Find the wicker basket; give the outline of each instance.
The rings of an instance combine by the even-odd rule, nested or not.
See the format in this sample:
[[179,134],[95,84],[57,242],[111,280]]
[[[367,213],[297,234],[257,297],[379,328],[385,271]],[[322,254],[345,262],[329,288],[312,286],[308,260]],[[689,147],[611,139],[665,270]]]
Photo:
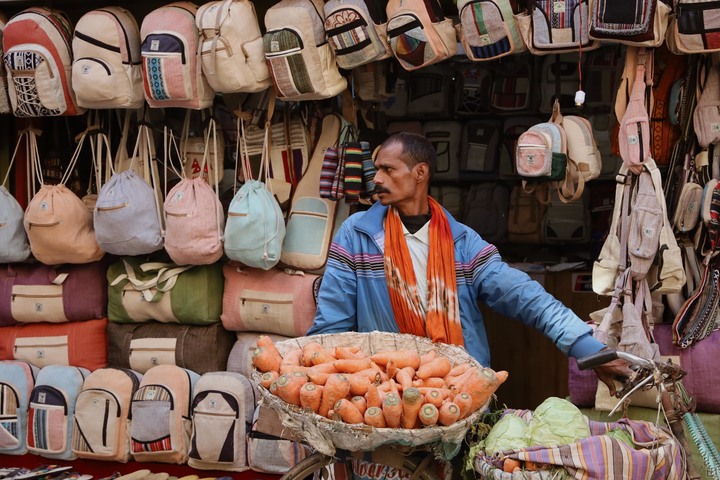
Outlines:
[[[255,369],[252,373],[252,379],[260,390],[264,404],[275,410],[284,426],[302,436],[306,442],[325,455],[334,456],[336,449],[355,451],[371,451],[385,444],[397,444],[413,447],[419,447],[432,451],[438,459],[449,460],[457,454],[470,427],[479,420],[482,414],[487,408],[487,404],[464,419],[449,426],[436,426],[413,429],[387,428],[377,428],[362,424],[347,424],[343,422],[328,419],[285,402],[260,385],[260,373]],[[333,348],[339,346],[356,346],[369,355],[382,351],[404,349],[415,350],[421,355],[433,350],[450,359],[453,365],[468,362],[480,367],[480,364],[461,347],[438,343],[434,343],[428,339],[411,335],[381,332],[358,333],[350,332],[296,338],[276,343],[279,352],[283,355],[312,341],[316,341],[326,348]]]

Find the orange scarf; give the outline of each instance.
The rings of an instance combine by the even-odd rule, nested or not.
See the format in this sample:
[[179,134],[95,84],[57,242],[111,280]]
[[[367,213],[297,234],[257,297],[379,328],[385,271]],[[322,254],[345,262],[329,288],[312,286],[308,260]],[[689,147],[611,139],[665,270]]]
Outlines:
[[426,315],[423,319],[421,303],[418,293],[416,277],[399,214],[395,208],[389,207],[385,227],[385,271],[392,308],[401,333],[407,333],[430,338],[434,341],[464,346],[464,342],[460,320],[454,253],[454,244],[448,220],[440,204],[432,198],[428,197],[431,216],[429,228],[429,251],[427,264],[428,296]]

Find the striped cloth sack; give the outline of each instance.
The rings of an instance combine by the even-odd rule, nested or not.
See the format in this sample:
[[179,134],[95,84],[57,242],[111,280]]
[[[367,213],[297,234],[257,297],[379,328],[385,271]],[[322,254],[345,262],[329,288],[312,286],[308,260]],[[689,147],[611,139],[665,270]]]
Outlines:
[[[479,479],[510,480],[515,478],[512,473],[504,473],[502,466],[506,457],[524,461],[531,461],[542,464],[564,467],[571,478],[580,479],[609,480],[615,479],[636,480],[643,480],[652,478],[677,479],[685,478],[683,456],[679,442],[665,428],[661,428],[649,422],[623,419],[616,422],[605,423],[588,420],[591,436],[571,444],[555,446],[534,446],[521,449],[496,452],[494,456],[487,456],[482,450],[475,459],[474,467]],[[619,429],[629,434],[635,444],[635,448],[621,440],[605,434],[615,429]],[[550,478],[546,469],[533,472],[529,471],[523,472],[523,478],[530,480],[539,480],[543,478]],[[515,414],[529,421],[533,413],[527,410],[508,410],[505,414]]]
[[358,204],[362,188],[363,173],[362,156],[362,145],[358,142],[350,142],[344,145],[345,158],[343,174],[344,178],[345,202],[349,204]]
[[335,145],[328,148],[325,152],[321,171],[319,193],[321,198],[331,198],[334,179],[335,177],[335,173],[338,167],[339,155],[338,149]]
[[374,177],[376,173],[376,169],[374,166],[372,151],[369,142],[365,141],[360,142],[362,153],[363,187],[361,198],[368,198],[373,195],[375,190]]

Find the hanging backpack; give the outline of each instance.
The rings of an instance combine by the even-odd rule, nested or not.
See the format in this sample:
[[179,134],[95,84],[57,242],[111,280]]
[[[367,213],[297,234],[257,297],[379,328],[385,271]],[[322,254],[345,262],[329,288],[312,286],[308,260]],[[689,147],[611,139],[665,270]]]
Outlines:
[[19,203],[6,187],[20,145],[24,140],[29,146],[31,131],[27,129],[20,132],[7,172],[0,187],[0,263],[24,262],[31,254],[27,235],[23,226],[24,211]]
[[[12,113],[12,109],[8,93],[8,80],[4,60],[0,64],[0,113]],[[4,29],[7,22],[7,18],[4,15],[0,14],[0,57],[4,57],[2,43],[2,29]]]
[[493,79],[493,70],[484,64],[470,63],[460,63],[458,71],[454,74],[460,79],[454,109],[455,114],[462,117],[473,117],[480,113],[489,113],[489,108],[488,99],[490,95]]
[[479,183],[471,186],[467,195],[466,208],[463,223],[477,232],[486,241],[492,243],[502,242],[507,239],[510,190],[504,185],[500,183]]
[[433,178],[437,180],[457,180],[459,177],[459,171],[460,155],[463,127],[462,123],[450,120],[446,121],[437,121],[425,122],[423,125],[424,135],[432,144],[436,152],[436,159],[435,172],[433,172]]
[[49,365],[42,368],[36,378],[35,384],[30,397],[27,431],[27,446],[30,453],[53,459],[74,460],[76,456],[72,449],[72,440],[76,400],[82,388],[84,380],[90,373],[87,369],[70,366],[54,365]]
[[210,372],[201,376],[194,388],[192,406],[192,414],[193,426],[188,463],[193,468],[207,470],[245,471],[249,469],[246,453],[246,436],[251,427],[256,401],[252,384],[247,378],[237,373],[225,372]]
[[535,84],[536,80],[534,73],[535,57],[526,53],[509,57],[501,62],[493,64],[494,73],[489,102],[491,111],[498,113],[516,113],[520,111],[533,110],[535,102]]
[[557,124],[551,121],[538,124],[529,129],[519,137],[516,149],[516,172],[526,180],[538,180],[542,181],[553,180],[561,180],[565,178],[567,163],[567,142],[564,130]]
[[522,35],[530,52],[536,55],[544,55],[592,50],[600,47],[600,42],[589,38],[588,0],[565,0],[561,2],[550,0],[535,0],[530,2],[528,14],[518,16],[518,21]]
[[262,37],[253,2],[247,0],[223,0],[206,3],[198,8],[195,22],[201,34],[200,60],[205,78],[212,89],[221,93],[256,92],[264,90],[271,85],[270,78],[264,55]]
[[534,244],[541,243],[542,224],[547,207],[539,202],[535,193],[529,193],[525,191],[521,185],[515,185],[511,192],[508,219],[508,240],[512,243],[529,243]]
[[589,38],[612,43],[619,43],[634,46],[657,47],[663,42],[668,24],[668,16],[672,8],[662,0],[594,0],[591,5]]
[[196,24],[197,6],[190,2],[183,1],[173,3],[157,8],[144,17],[141,27],[141,45],[142,67],[145,98],[150,107],[159,108],[174,107],[178,108],[201,109],[211,106],[214,98],[214,93],[202,72],[197,54],[200,43],[199,33]]
[[693,124],[699,146],[704,149],[711,144],[720,142],[720,66],[714,57],[706,71],[706,76],[704,82],[699,90],[699,95],[693,116]]
[[19,361],[0,361],[0,397],[2,401],[0,405],[0,454],[19,455],[24,455],[27,451],[26,436],[27,432],[28,410],[30,397],[39,369],[25,362]]
[[198,373],[172,365],[159,365],[149,369],[144,375],[138,389],[133,396],[131,404],[131,413],[132,423],[130,429],[131,453],[137,462],[158,462],[183,464],[187,462],[190,445],[190,438],[192,426],[191,403],[194,387],[199,377]]
[[544,243],[553,244],[580,244],[587,243],[590,239],[590,222],[589,197],[587,193],[578,197],[580,201],[568,202],[560,198],[557,191],[551,194],[551,199],[542,223],[542,239]]
[[4,64],[7,70],[9,93],[13,114],[19,117],[33,117],[83,114],[84,110],[78,106],[72,86],[70,73],[73,59],[71,47],[72,26],[66,15],[62,12],[44,7],[30,7],[13,16],[6,24],[3,33]]
[[267,10],[264,18],[266,30],[263,40],[265,56],[275,89],[278,98],[291,101],[314,100],[334,97],[347,88],[347,82],[340,74],[332,48],[325,38],[323,4],[322,0],[282,0]]
[[674,3],[674,15],[670,21],[667,34],[667,42],[671,43],[671,37],[675,46],[679,52],[687,54],[716,52],[720,50],[720,46],[717,42],[717,32],[720,28],[720,22],[718,15],[720,9],[714,1],[679,0]]
[[452,18],[445,18],[439,0],[391,0],[387,3],[386,10],[388,20],[387,27],[388,41],[393,54],[404,69],[410,71],[416,70],[444,60],[453,56],[457,53],[457,40]]
[[24,217],[24,225],[33,255],[39,261],[48,265],[56,265],[64,263],[87,263],[100,260],[105,254],[96,241],[91,214],[78,196],[65,186],[74,169],[88,133],[82,135],[64,176],[57,185],[47,185],[43,183],[42,170],[38,154],[36,134],[31,130],[28,137],[30,156],[29,162],[33,165],[33,173],[38,176],[41,186],[28,205]]
[[494,120],[477,119],[468,121],[463,124],[463,129],[461,145],[461,152],[459,169],[461,178],[486,178],[498,175],[498,170],[501,139],[503,132],[501,123]]
[[[116,255],[141,255],[151,253],[163,248],[162,215],[160,209],[160,201],[153,187],[159,183],[155,175],[155,168],[150,165],[154,160],[154,147],[149,124],[140,124],[130,169],[118,173],[111,167],[112,175],[110,179],[100,190],[94,211],[95,233],[99,244],[109,253]],[[152,187],[132,168],[139,156],[142,160],[144,168],[149,170],[149,174],[153,180]]]
[[104,368],[92,372],[85,380],[75,406],[75,419],[73,434],[72,450],[79,458],[127,463],[130,458],[130,445],[128,433],[130,424],[130,405],[134,394],[138,390],[142,375],[131,370],[112,368]]
[[387,44],[387,20],[384,12],[374,0],[330,0],[324,4],[324,22],[327,39],[335,54],[338,66],[347,70],[393,56]]
[[[198,171],[205,171],[205,165],[210,163],[209,155],[212,150],[213,168],[210,170],[214,177],[212,181],[215,189],[200,175],[195,178],[187,178],[184,173],[174,169],[168,152],[175,144],[173,134],[165,131],[165,138],[170,140],[165,147],[165,165],[170,165],[181,180],[167,194],[164,206],[165,230],[165,239],[164,246],[172,261],[179,265],[202,265],[211,264],[220,259],[223,253],[223,234],[225,223],[223,208],[218,196],[219,186],[218,173],[220,169],[218,161],[217,131],[215,121],[211,119],[203,150],[203,158]],[[209,146],[212,138],[214,147]]]
[[81,17],[76,26],[72,42],[74,59],[72,67],[72,80],[78,103],[81,107],[94,109],[117,108],[139,109],[144,105],[140,48],[140,31],[134,16],[124,8],[116,6],[110,6],[88,12]]
[[460,21],[456,27],[461,44],[466,55],[470,60],[479,61],[493,60],[508,55],[523,52],[527,48],[520,32],[516,19],[512,0],[458,0],[457,5]]
[[560,101],[560,106],[565,110],[577,109],[575,102],[575,95],[578,90],[582,90],[581,81],[581,70],[576,54],[569,53],[542,57],[539,82],[540,102],[538,110],[543,113],[551,113],[556,100]]
[[589,53],[582,70],[586,79],[592,79],[589,81],[585,81],[583,87],[585,94],[585,106],[594,108],[598,107],[607,108],[608,105],[612,105],[617,92],[617,88],[623,68],[624,62],[624,48],[619,45],[611,45],[602,47]]

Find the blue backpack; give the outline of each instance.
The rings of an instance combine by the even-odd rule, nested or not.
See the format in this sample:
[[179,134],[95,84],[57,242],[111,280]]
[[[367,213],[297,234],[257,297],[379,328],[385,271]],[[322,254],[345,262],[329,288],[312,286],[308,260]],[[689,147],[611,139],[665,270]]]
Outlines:
[[40,370],[30,397],[27,426],[27,447],[29,452],[49,458],[68,460],[73,460],[77,457],[72,450],[72,438],[76,400],[81,391],[86,376],[90,373],[87,369],[69,366],[49,365]]
[[15,361],[1,361],[0,366],[0,454],[24,455],[27,451],[26,438],[29,399],[39,369],[25,362]]

